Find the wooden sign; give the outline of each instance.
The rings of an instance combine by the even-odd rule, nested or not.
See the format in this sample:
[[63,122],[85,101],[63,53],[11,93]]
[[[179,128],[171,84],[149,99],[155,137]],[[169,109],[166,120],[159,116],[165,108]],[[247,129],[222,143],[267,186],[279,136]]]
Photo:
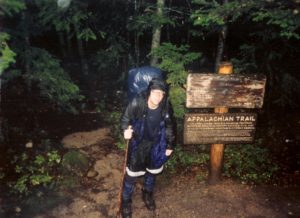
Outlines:
[[242,143],[249,143],[253,142],[255,132],[255,128],[257,117],[256,113],[243,113],[209,114],[199,114],[185,114],[184,133],[184,144],[202,144],[223,143],[227,144]]
[[189,74],[187,80],[187,85],[186,108],[210,108],[219,107],[242,108],[261,108],[263,104],[263,100],[265,91],[266,77],[263,75],[250,75],[232,74],[228,75],[210,74],[205,74],[196,73],[192,74]]

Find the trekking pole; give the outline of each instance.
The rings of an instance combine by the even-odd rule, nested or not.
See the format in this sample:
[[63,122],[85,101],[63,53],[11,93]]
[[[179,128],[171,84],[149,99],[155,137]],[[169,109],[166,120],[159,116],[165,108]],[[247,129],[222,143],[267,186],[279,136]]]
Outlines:
[[[117,218],[121,217],[120,216],[122,201],[122,196],[124,185],[124,181],[126,172],[126,168],[128,156],[128,151],[129,143],[130,139],[128,139],[126,140],[125,155],[123,167],[123,171],[121,181],[120,190],[119,194],[118,199],[119,200],[118,205]],[[129,126],[128,129],[130,129],[133,127]]]

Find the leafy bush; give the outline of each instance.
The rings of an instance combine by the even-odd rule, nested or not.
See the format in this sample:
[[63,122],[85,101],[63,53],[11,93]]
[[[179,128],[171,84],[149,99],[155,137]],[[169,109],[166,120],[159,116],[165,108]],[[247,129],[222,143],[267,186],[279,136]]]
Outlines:
[[45,153],[36,154],[38,155],[29,154],[29,152],[24,152],[20,155],[15,155],[13,162],[12,162],[15,166],[15,172],[17,176],[16,180],[9,183],[13,193],[15,193],[21,196],[30,194],[33,190],[35,188],[43,186],[48,186],[55,181],[56,176],[56,172],[58,168],[61,158],[57,151],[53,150]]
[[24,1],[16,0],[11,0],[9,1],[2,1],[1,4],[1,8],[0,15],[3,16],[3,14],[7,14],[5,15],[11,16],[15,13],[17,13],[25,9],[26,7],[26,5]]
[[[272,161],[266,148],[262,148],[257,145],[247,144],[245,145],[228,145],[225,150],[224,155],[224,176],[238,179],[246,183],[258,183],[269,182],[273,179],[275,174],[279,168],[277,164]],[[174,173],[182,169],[190,169],[194,166],[207,167],[209,163],[210,156],[209,155],[209,150],[200,145],[199,145],[194,149],[185,149],[181,146],[177,146],[172,156],[167,163],[166,166],[169,172]],[[201,181],[205,177],[200,172]]]
[[119,65],[119,63],[125,50],[125,43],[123,42],[124,43],[111,42],[112,44],[110,47],[105,50],[102,50],[98,51],[96,55],[92,59],[92,64],[96,67],[97,71],[97,72],[101,72],[105,73],[106,72],[107,74],[112,73],[115,69],[114,67]]
[[177,169],[184,168],[188,168],[192,166],[197,165],[206,166],[208,162],[209,158],[209,154],[198,149],[191,151],[184,151],[182,147],[178,146],[179,147],[176,147],[174,152],[173,154],[167,163],[166,166],[171,172],[172,173],[176,172]]
[[47,98],[58,105],[62,108],[65,108],[70,110],[74,110],[74,107],[72,105],[72,101],[80,100],[84,98],[79,93],[79,87],[72,82],[69,76],[60,66],[58,60],[54,59],[46,50],[36,48],[32,48],[27,54],[31,60],[36,60],[32,61],[30,66],[31,72],[30,74],[26,76],[28,84],[32,82],[37,82],[41,95]]
[[255,145],[249,144],[244,145],[228,145],[225,150],[224,155],[224,176],[230,177],[237,178],[244,182],[256,183],[267,182],[271,180],[275,173],[279,168],[276,163],[274,163],[270,157],[266,148],[262,148],[254,144]]
[[117,111],[113,111],[109,113],[108,116],[105,117],[105,121],[111,124],[112,132],[112,133],[114,136],[118,136],[120,133],[120,124],[121,112]]
[[174,110],[174,114],[176,118],[182,119],[184,115],[185,111],[184,107],[185,103],[185,87],[187,75],[187,70],[185,69],[186,65],[192,62],[200,57],[202,54],[194,52],[189,52],[189,45],[182,45],[178,47],[170,43],[163,43],[160,47],[156,48],[150,55],[152,55],[157,58],[161,61],[158,67],[163,70],[167,72],[167,82],[170,86],[170,100],[173,106]]
[[110,125],[112,136],[117,140],[116,145],[119,149],[124,149],[125,147],[125,142],[123,137],[123,133],[121,132],[120,125],[121,112],[117,111],[112,111],[105,117],[105,121],[109,123]]
[[23,73],[20,69],[15,69],[10,71],[3,75],[3,82],[8,82],[14,79],[21,78],[25,81],[26,85],[26,89],[30,90],[32,95],[37,91],[39,96],[48,100],[48,102],[58,106],[58,109],[61,109],[73,112],[76,112],[76,108],[74,106],[74,102],[81,101],[84,97],[80,93],[79,87],[75,84],[72,81],[68,74],[63,69],[60,65],[59,61],[54,57],[46,50],[34,47],[27,47],[25,52],[18,51],[20,58],[20,62],[24,62],[26,69]]

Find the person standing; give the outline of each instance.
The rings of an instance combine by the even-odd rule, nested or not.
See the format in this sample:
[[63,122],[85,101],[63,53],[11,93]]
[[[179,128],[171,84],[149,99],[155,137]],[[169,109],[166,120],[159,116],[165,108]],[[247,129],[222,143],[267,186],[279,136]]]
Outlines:
[[167,97],[167,85],[163,80],[155,78],[150,81],[147,89],[134,98],[128,105],[121,118],[121,128],[124,134],[125,140],[130,140],[128,150],[128,155],[122,195],[121,214],[123,218],[130,218],[132,215],[132,195],[134,191],[136,181],[139,176],[144,176],[144,181],[142,191],[142,198],[148,210],[155,210],[156,206],[153,194],[155,185],[156,175],[163,171],[163,166],[173,152],[175,144],[175,124],[173,116],[173,111]]

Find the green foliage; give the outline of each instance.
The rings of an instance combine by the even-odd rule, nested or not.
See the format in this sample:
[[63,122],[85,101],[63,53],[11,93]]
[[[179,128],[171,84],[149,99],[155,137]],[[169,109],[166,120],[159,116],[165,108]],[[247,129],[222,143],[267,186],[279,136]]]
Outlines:
[[263,9],[254,13],[253,16],[253,21],[257,22],[261,22],[265,21],[267,25],[273,25],[279,27],[280,31],[279,30],[279,35],[284,38],[290,39],[291,38],[300,39],[300,36],[297,30],[299,28],[300,22],[300,18],[298,9],[291,9],[283,7],[283,5],[279,5],[279,7],[270,9],[266,8]]
[[195,165],[200,166],[206,166],[208,162],[209,158],[209,154],[206,152],[200,151],[200,149],[195,150],[191,151],[184,151],[182,147],[178,146],[179,147],[176,147],[174,152],[169,160],[166,165],[167,169],[174,173],[179,169],[186,169],[191,167]]
[[119,136],[119,139],[116,144],[117,147],[122,150],[125,150],[126,146],[126,141],[125,143],[124,139],[122,135],[120,138]]
[[[158,16],[156,11],[156,7],[152,5],[141,5],[139,9],[139,10],[144,11],[139,14],[135,16],[131,19],[130,20],[128,24],[128,29],[132,31],[137,31],[138,36],[139,35],[143,35],[145,31],[164,25],[168,25],[175,26],[175,24],[174,20],[166,16]],[[165,13],[163,12],[163,14],[167,14]]]
[[194,25],[199,25],[204,27],[208,27],[212,25],[222,25],[226,22],[224,20],[225,12],[224,10],[224,14],[220,14],[221,6],[218,2],[214,1],[198,0],[194,0],[193,3],[199,5],[199,9],[195,10],[191,16],[191,17],[194,21]]
[[126,143],[125,145],[125,141],[123,137],[123,133],[121,131],[120,124],[121,112],[117,111],[111,111],[113,112],[108,112],[108,114],[109,115],[105,116],[105,121],[110,124],[110,127],[112,135],[116,140],[116,146],[120,149],[125,149]]
[[248,73],[257,72],[258,70],[257,62],[255,57],[256,49],[255,45],[252,45],[244,44],[240,46],[240,56],[236,58],[232,58],[231,61],[233,64],[235,73],[239,73],[243,72],[244,73]]
[[111,111],[113,112],[109,112],[107,116],[105,117],[105,121],[111,125],[111,131],[114,137],[118,138],[121,134],[120,125],[121,112],[117,111]]
[[226,4],[222,4],[217,1],[201,0],[193,0],[194,6],[195,4],[194,10],[191,15],[191,20],[192,18],[194,26],[200,26],[205,29],[210,31],[213,30],[218,30],[218,28],[224,25],[229,24],[236,22],[239,18],[245,14],[251,13],[252,8],[255,8],[255,2],[251,1],[243,1],[242,3],[239,1],[228,1]]
[[73,83],[67,73],[61,68],[58,60],[53,57],[45,50],[32,47],[26,51],[23,58],[25,60],[31,60],[28,66],[28,70],[23,76],[29,87],[36,85],[40,90],[40,95],[47,98],[51,102],[58,105],[62,109],[72,111],[76,111],[71,102],[82,100],[83,96],[80,95],[78,86]]
[[269,155],[267,148],[262,148],[256,145],[248,144],[243,145],[230,145],[226,147],[224,154],[224,175],[230,177],[236,178],[244,182],[251,183],[258,183],[269,182],[273,177],[276,172],[279,168],[277,164],[273,162]]
[[1,0],[0,3],[0,16],[3,16],[5,14],[9,16],[11,16],[16,13],[20,12],[20,11],[25,9],[26,7],[24,0]]
[[[57,6],[55,1],[48,1],[42,0],[44,1],[36,1],[35,3],[39,10],[37,15],[38,19],[37,20],[37,24],[47,29],[53,27],[57,30],[55,31],[60,31],[71,32],[72,27],[71,29],[70,20],[72,20],[67,15],[68,11],[63,11],[57,10]],[[77,12],[72,16],[76,17]]]
[[176,87],[171,88],[169,92],[170,100],[172,103],[174,112],[174,116],[177,118],[182,118],[186,111],[184,101],[185,103],[186,94],[185,90],[181,87],[178,86]]
[[14,63],[15,62],[15,58],[16,54],[10,49],[6,42],[7,41],[9,40],[9,35],[3,32],[0,32],[0,68],[0,77],[6,68],[7,69],[9,67],[10,63]]
[[92,12],[87,11],[88,2],[77,1],[73,1],[71,5],[65,10],[58,10],[57,5],[55,1],[40,0],[35,2],[36,6],[40,9],[37,15],[37,23],[44,28],[48,28],[53,27],[57,31],[62,31],[67,32],[70,38],[75,32],[76,37],[83,40],[87,41],[92,40],[96,40],[97,36],[92,28],[88,24],[89,19],[93,16]]
[[[227,145],[224,154],[224,176],[230,177],[241,180],[242,182],[249,183],[259,183],[270,182],[274,177],[279,168],[278,166],[271,158],[268,150],[257,145],[245,144],[247,145]],[[179,170],[185,169],[183,170],[192,169],[194,165],[202,168],[207,167],[210,159],[208,150],[206,146],[200,145],[194,148],[189,148],[180,146],[176,147],[174,152],[172,156],[167,163],[166,166],[171,173],[175,173]],[[204,175],[199,174],[199,179],[203,180]]]
[[21,196],[30,194],[36,188],[41,187],[47,187],[56,180],[56,173],[61,160],[60,154],[55,150],[43,153],[40,153],[36,155],[32,155],[32,153],[28,152],[24,152],[20,155],[15,155],[14,159],[11,163],[15,165],[15,173],[18,175],[15,181],[10,182],[9,186],[11,187],[11,191]]
[[185,91],[184,87],[186,82],[187,72],[185,68],[187,64],[188,64],[199,58],[202,54],[194,52],[189,52],[189,45],[182,45],[178,47],[170,43],[163,43],[161,46],[153,50],[150,54],[159,59],[160,61],[159,68],[167,72],[168,72],[167,77],[167,82],[170,86],[170,100],[172,104],[174,109],[174,113],[176,117],[182,119],[184,114],[185,96]]
[[115,69],[114,67],[118,66],[121,58],[125,51],[126,51],[125,46],[126,46],[124,42],[120,42],[112,41],[110,46],[107,49],[98,51],[92,61],[94,66],[96,67],[97,71],[102,72],[111,72],[112,70],[111,68]]
[[[193,2],[196,6],[191,16],[194,22],[194,25],[198,25],[207,28],[215,28],[227,24],[231,24],[235,22],[240,22],[252,20],[253,22],[257,22],[261,25],[269,28],[278,27],[278,30],[274,29],[277,33],[279,37],[290,39],[291,38],[299,39],[299,33],[296,31],[299,29],[300,19],[298,8],[296,6],[292,6],[289,2],[284,0],[278,1],[251,0],[237,1],[229,1],[225,4],[221,4],[216,1],[202,0],[194,0]],[[244,19],[241,21],[238,19]]]
[[[181,45],[178,47],[175,45],[171,43],[162,43],[162,45],[154,50],[150,55],[154,55],[155,57],[159,58],[161,62],[159,65],[160,68],[167,71],[171,73],[180,73],[185,70],[185,66],[200,57],[200,53],[193,52],[189,52],[189,46],[187,45]],[[185,78],[181,78],[183,74],[179,74],[179,76],[177,77],[173,76],[174,80],[169,81],[175,84],[181,84],[185,82]],[[180,81],[175,81],[180,78]]]
[[92,40],[96,40],[97,38],[97,37],[93,31],[89,28],[86,28],[84,29],[79,33],[77,37],[80,39],[82,39],[86,41]]

